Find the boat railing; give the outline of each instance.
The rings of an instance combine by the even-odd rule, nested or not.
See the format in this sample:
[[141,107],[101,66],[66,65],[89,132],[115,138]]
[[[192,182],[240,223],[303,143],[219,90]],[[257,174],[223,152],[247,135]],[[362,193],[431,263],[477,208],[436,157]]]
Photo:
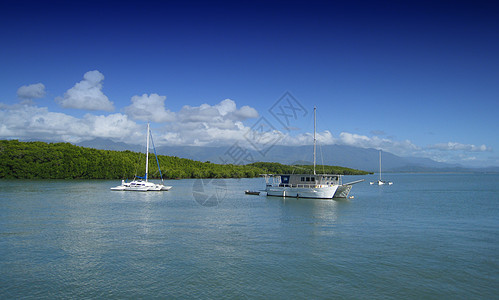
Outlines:
[[298,188],[312,188],[327,187],[332,185],[324,184],[284,184],[280,183],[280,184],[273,185],[269,184],[267,186],[283,187]]

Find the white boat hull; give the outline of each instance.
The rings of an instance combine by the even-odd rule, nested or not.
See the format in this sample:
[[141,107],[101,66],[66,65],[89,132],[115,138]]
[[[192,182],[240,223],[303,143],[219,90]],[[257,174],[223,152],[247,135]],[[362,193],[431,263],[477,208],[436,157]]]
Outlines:
[[286,197],[299,198],[324,199],[332,199],[338,187],[337,184],[333,186],[321,187],[311,188],[289,187],[267,187],[266,190],[268,196]]
[[151,182],[141,181],[133,181],[129,183],[122,182],[122,185],[111,188],[111,190],[116,191],[137,191],[141,192],[154,191],[166,191],[170,190],[173,186],[166,186],[162,184],[156,184]]
[[371,182],[369,183],[372,185],[391,185],[394,183],[390,182],[383,181],[377,180],[379,181]]
[[110,188],[111,190],[116,191],[124,191],[126,187],[124,186],[118,186]]

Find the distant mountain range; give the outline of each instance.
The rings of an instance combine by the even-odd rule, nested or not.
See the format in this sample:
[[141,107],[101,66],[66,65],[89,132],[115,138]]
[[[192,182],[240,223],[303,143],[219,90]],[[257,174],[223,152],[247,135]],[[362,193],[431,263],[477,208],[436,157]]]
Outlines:
[[[163,146],[156,149],[158,155],[166,155],[202,161],[209,161],[215,163],[224,163],[243,164],[260,161],[265,162],[277,162],[285,164],[313,164],[313,146],[274,146],[264,152],[260,152],[250,149],[245,149],[235,146],[204,147],[196,146]],[[340,145],[317,146],[317,164],[332,165],[377,172],[379,168],[379,150]],[[382,152],[382,172],[499,172],[499,167],[482,168],[478,169],[464,167],[457,164],[449,164],[437,162],[427,158],[411,157],[402,157],[386,152]],[[139,152],[145,152],[145,146],[132,145],[99,138],[76,144],[80,146],[98,149],[122,151],[128,150]]]

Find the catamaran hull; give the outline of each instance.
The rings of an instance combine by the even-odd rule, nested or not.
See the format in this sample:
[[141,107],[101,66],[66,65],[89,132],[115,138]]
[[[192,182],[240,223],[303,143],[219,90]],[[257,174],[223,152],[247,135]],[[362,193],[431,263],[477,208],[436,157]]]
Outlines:
[[142,183],[136,184],[131,184],[127,183],[126,185],[123,185],[111,188],[111,190],[116,191],[136,191],[140,192],[155,191],[168,191],[173,187],[171,186],[165,186],[161,184],[154,184],[148,183],[144,185]]
[[118,186],[116,187],[109,188],[112,190],[115,191],[124,191],[126,187],[124,186]]
[[329,186],[331,187],[313,188],[305,188],[283,187],[268,187],[266,190],[268,196],[286,197],[299,198],[322,199],[332,199],[338,187],[339,186]]
[[169,186],[165,186],[160,184],[152,184],[154,185],[150,185],[143,187],[129,187],[125,188],[125,191],[138,191],[142,192],[153,191],[167,191],[171,189],[173,187]]
[[144,192],[151,191],[151,189],[143,187],[128,187],[123,190],[125,191],[133,191]]
[[379,181],[371,182],[369,183],[372,185],[391,185],[394,183],[390,182],[383,181],[377,180]]

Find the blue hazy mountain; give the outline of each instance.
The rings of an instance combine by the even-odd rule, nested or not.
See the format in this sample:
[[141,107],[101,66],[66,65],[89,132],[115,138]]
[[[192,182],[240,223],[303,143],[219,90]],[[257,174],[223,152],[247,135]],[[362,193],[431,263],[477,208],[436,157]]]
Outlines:
[[[260,152],[253,149],[246,149],[233,146],[206,147],[196,146],[163,146],[157,148],[157,154],[181,157],[201,161],[209,161],[215,163],[224,163],[243,164],[260,161],[267,162],[277,162],[285,164],[313,164],[313,146],[274,146]],[[325,145],[317,147],[317,164],[334,165],[376,172],[379,168],[379,151],[371,148],[368,149],[342,145]],[[437,162],[428,158],[412,157],[402,157],[383,151],[382,156],[382,172],[499,172],[499,167],[475,169],[464,167],[460,165]],[[118,142],[105,139],[95,139],[77,144],[79,146],[100,149],[121,151],[128,150],[145,152],[145,147]]]

